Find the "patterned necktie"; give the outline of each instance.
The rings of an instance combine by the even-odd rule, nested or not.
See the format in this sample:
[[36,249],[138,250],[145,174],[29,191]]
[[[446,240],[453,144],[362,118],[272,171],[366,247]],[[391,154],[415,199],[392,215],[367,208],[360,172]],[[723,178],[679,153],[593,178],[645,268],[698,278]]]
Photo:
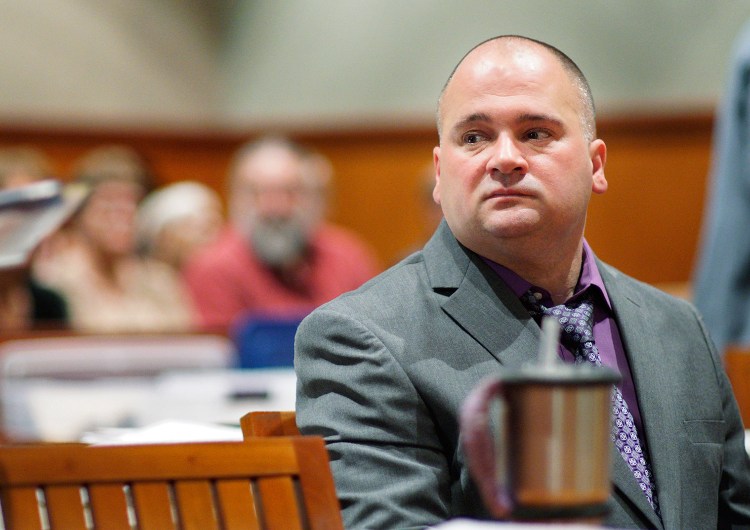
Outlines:
[[[574,354],[576,363],[589,362],[601,367],[602,362],[593,338],[593,306],[589,298],[585,298],[568,306],[560,305],[549,308],[544,307],[530,289],[523,297],[523,301],[534,316],[553,316],[561,323],[561,341],[566,344]],[[611,436],[621,455],[632,471],[648,501],[657,514],[659,514],[659,506],[650,466],[640,444],[636,426],[627,404],[619,389],[615,386],[612,402],[614,422]]]

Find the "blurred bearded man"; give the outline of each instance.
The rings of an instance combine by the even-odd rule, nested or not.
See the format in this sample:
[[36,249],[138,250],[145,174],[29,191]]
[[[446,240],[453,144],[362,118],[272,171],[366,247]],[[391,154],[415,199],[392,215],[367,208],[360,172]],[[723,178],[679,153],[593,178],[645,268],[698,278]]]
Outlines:
[[355,234],[325,221],[325,217],[331,173],[330,165],[325,158],[283,138],[267,137],[248,143],[239,149],[231,166],[228,184],[229,222],[216,242],[199,253],[186,266],[185,277],[199,313],[202,327],[215,329],[229,327],[240,317],[252,313],[281,316],[306,314],[319,305],[342,293],[356,288],[379,271],[374,251]]

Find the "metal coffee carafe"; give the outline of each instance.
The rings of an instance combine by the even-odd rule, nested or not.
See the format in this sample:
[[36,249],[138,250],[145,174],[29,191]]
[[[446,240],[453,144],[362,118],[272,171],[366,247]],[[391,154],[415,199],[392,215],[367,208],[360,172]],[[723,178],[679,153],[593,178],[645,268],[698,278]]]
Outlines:
[[514,520],[600,522],[606,514],[611,487],[610,483],[612,407],[611,402],[613,386],[620,378],[613,370],[588,364],[572,364],[560,362],[557,353],[560,330],[556,319],[544,319],[539,362],[513,370],[505,370],[483,381],[471,392],[462,409],[461,424],[463,445],[472,477],[479,487],[484,503],[495,517]]

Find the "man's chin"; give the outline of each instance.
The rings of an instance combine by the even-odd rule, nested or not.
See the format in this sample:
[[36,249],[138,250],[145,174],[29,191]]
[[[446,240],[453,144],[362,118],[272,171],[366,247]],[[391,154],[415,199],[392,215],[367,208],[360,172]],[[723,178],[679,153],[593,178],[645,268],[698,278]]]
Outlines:
[[484,224],[484,231],[491,236],[497,239],[510,239],[519,238],[530,235],[539,230],[542,221],[536,212],[521,212],[511,215],[496,216]]
[[257,236],[252,239],[251,243],[257,257],[268,266],[278,268],[298,261],[304,254],[306,247],[305,241],[299,235],[291,238],[288,234],[282,235],[278,234],[272,235],[267,233],[262,236]]

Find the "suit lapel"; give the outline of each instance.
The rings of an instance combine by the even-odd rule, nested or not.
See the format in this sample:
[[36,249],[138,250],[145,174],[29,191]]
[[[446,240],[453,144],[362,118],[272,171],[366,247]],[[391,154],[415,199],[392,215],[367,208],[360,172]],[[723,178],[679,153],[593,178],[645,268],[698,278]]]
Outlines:
[[534,360],[537,354],[540,332],[539,328],[518,299],[480,257],[460,245],[455,239],[443,220],[435,236],[425,248],[425,262],[433,289],[449,291],[443,306],[445,312],[504,366],[516,367]]
[[[540,335],[539,327],[515,295],[479,257],[459,244],[443,221],[424,251],[425,263],[433,290],[447,294],[443,307],[446,313],[504,366],[514,368],[536,360]],[[679,506],[673,500],[679,496],[679,476],[664,470],[679,469],[679,463],[674,461],[677,456],[666,450],[672,444],[664,441],[670,439],[678,429],[670,423],[669,407],[659,389],[669,377],[663,364],[658,362],[658,355],[664,348],[642,307],[638,293],[619,288],[621,282],[614,281],[617,271],[597,262],[612,303],[639,397],[639,407],[646,430],[646,442],[649,449],[659,496],[665,500],[665,506]],[[637,483],[631,471],[613,444],[612,449],[612,481],[615,489],[639,509],[655,528],[663,527]],[[675,527],[677,513],[666,512],[662,516],[667,527]]]
[[[657,488],[657,494],[660,501],[662,519],[666,527],[681,527],[683,523],[679,519],[680,494],[681,490],[679,456],[672,448],[677,447],[676,433],[681,432],[681,426],[676,423],[675,416],[668,411],[673,410],[672,395],[668,387],[670,379],[669,366],[660,359],[670,347],[666,338],[655,329],[654,324],[658,319],[650,310],[640,290],[629,288],[630,282],[615,281],[619,272],[599,262],[597,263],[612,303],[616,319],[632,375],[644,430],[638,434],[646,444]],[[623,459],[615,449],[618,456],[615,468],[615,485],[645,512],[655,524],[657,519]]]

